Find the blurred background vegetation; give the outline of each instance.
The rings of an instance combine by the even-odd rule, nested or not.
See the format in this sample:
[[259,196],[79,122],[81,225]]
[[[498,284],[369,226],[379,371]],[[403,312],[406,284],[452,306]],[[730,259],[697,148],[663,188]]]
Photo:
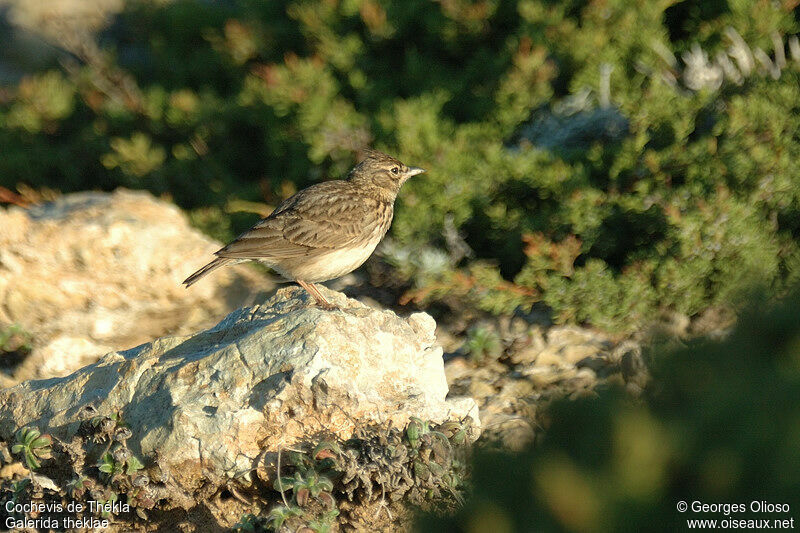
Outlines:
[[[746,520],[792,520],[796,528],[800,498],[800,421],[800,312],[800,292],[777,306],[766,306],[762,296],[744,312],[739,325],[725,341],[694,340],[680,350],[658,350],[651,362],[653,381],[646,394],[638,401],[613,386],[599,391],[597,397],[556,403],[550,410],[550,421],[543,441],[516,455],[479,451],[474,459],[471,496],[455,516],[428,516],[417,525],[422,533],[545,531],[595,532],[688,531],[687,519]],[[678,512],[678,502],[745,505],[742,511]],[[753,501],[788,505],[788,511],[772,512],[751,507]]]
[[800,112],[800,54],[797,0],[437,0],[126,1],[102,31],[84,31],[43,17],[46,41],[36,41],[7,21],[23,19],[13,1],[3,0],[6,19],[0,29],[9,45],[2,54],[0,101],[0,186],[20,193],[125,188],[147,189],[186,208],[196,226],[223,241],[235,235],[295,190],[329,177],[341,177],[352,165],[358,149],[371,144],[430,172],[403,188],[390,240],[382,250],[384,263],[391,266],[400,302],[503,313],[541,301],[559,322],[583,323],[627,334],[665,311],[693,317],[734,304],[744,288],[757,279],[779,293],[800,277]]

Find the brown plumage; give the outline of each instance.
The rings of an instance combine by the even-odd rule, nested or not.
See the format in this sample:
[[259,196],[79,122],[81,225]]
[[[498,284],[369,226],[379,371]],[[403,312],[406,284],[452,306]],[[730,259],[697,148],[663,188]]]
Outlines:
[[343,276],[359,267],[372,253],[389,228],[393,217],[394,202],[402,184],[409,178],[425,171],[416,167],[408,167],[395,158],[370,149],[363,160],[350,171],[347,179],[323,182],[304,189],[282,202],[270,215],[260,221],[229,244],[215,253],[218,257],[187,278],[183,283],[188,287],[205,275],[222,266],[249,260],[256,260],[264,263],[288,280],[296,281],[310,293],[321,307],[333,308],[312,284]]

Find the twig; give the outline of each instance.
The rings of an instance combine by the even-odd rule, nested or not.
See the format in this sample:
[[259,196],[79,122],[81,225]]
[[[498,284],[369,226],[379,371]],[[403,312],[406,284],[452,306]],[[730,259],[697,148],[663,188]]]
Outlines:
[[393,520],[393,516],[386,502],[385,495],[385,484],[381,482],[382,494],[381,501],[377,510],[374,516],[374,519],[377,519],[380,515],[381,510],[385,509],[388,516],[390,520]]
[[252,505],[253,503],[240,494],[237,490],[232,484],[228,484],[226,488],[237,500],[247,505]]
[[281,457],[282,449],[280,446],[278,450],[277,462],[278,487],[284,504],[286,508],[289,508],[289,504],[285,496],[282,483],[281,468]]

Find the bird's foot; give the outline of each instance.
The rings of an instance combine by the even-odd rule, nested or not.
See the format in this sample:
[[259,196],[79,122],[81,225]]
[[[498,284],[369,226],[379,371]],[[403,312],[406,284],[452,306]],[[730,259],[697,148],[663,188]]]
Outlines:
[[328,311],[335,310],[339,310],[340,308],[326,300],[325,298],[313,284],[298,280],[297,279],[298,284],[299,284],[315,299],[317,307]]
[[316,302],[316,306],[326,311],[341,310],[337,305],[331,303],[326,300],[317,300]]

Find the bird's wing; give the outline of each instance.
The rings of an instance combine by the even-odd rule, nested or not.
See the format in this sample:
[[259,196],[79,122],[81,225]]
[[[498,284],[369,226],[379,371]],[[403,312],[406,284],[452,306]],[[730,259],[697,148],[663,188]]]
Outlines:
[[338,249],[357,245],[370,239],[376,229],[387,216],[391,218],[392,205],[383,204],[372,198],[365,198],[355,195],[349,185],[344,182],[325,182],[301,191],[285,201],[271,214],[217,253],[221,257],[248,259],[284,259],[301,257],[326,249]]

